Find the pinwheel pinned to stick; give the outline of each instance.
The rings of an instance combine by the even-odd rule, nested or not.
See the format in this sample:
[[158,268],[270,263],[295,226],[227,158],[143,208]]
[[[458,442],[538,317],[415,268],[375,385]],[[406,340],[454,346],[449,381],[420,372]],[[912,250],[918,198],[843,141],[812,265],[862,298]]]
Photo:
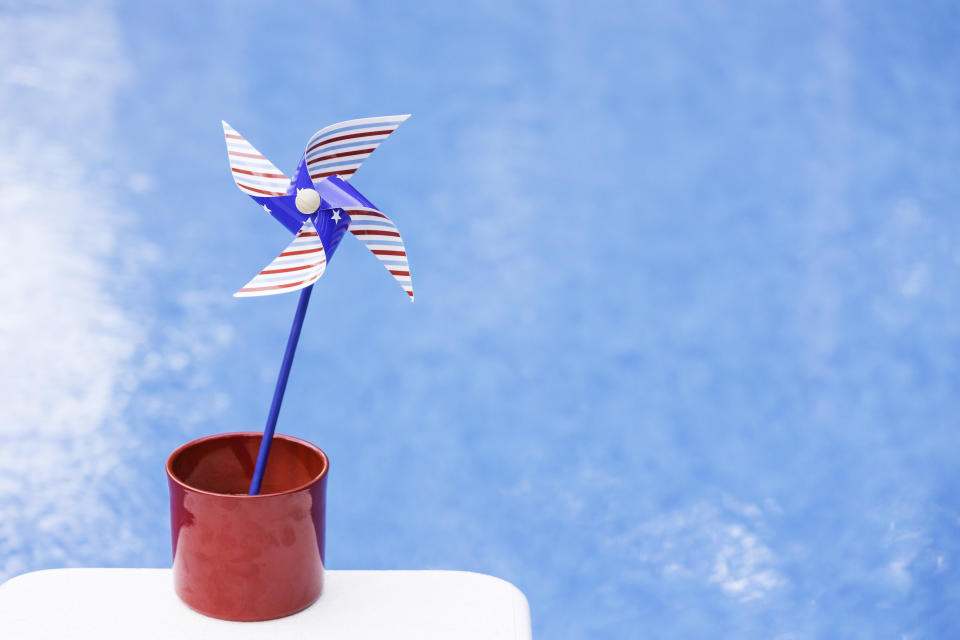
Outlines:
[[396,225],[348,182],[364,161],[410,115],[398,115],[345,121],[321,129],[310,138],[292,178],[288,178],[233,128],[223,122],[231,172],[238,187],[295,235],[294,240],[271,262],[233,295],[240,297],[265,296],[301,290],[300,296],[283,360],[249,492],[252,496],[259,492],[279,411],[313,285],[321,277],[345,233],[349,231],[377,257],[413,302],[414,293],[404,244]]

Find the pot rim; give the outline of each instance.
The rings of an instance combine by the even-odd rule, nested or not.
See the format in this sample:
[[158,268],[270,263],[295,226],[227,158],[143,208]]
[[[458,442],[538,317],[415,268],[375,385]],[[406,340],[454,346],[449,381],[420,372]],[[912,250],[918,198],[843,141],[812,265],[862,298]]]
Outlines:
[[239,436],[250,437],[263,436],[263,432],[251,431],[237,431],[210,435],[195,439],[180,446],[168,456],[165,466],[168,479],[190,492],[221,498],[246,500],[267,498],[295,493],[309,488],[324,479],[329,470],[329,459],[325,452],[317,446],[303,439],[283,434],[274,434],[273,438],[284,440],[302,445],[319,454],[323,461],[323,467],[319,474],[307,482],[300,485],[284,491],[252,495],[246,494],[228,494],[209,491],[195,487],[184,482],[173,473],[171,467],[173,459],[187,448],[206,441]]

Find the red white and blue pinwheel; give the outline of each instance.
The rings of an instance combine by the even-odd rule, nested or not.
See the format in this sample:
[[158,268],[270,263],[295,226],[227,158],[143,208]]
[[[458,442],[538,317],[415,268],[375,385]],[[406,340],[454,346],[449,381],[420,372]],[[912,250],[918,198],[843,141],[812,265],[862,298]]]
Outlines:
[[249,493],[253,495],[259,491],[279,411],[313,285],[320,278],[347,230],[357,238],[377,257],[412,300],[414,296],[405,247],[395,224],[348,182],[363,162],[410,115],[398,115],[351,120],[328,126],[311,136],[292,178],[288,178],[229,124],[223,123],[231,172],[238,187],[295,235],[294,240],[271,262],[233,295],[240,297],[263,296],[302,290],[276,387]]
[[363,162],[410,115],[400,115],[345,121],[323,128],[310,138],[292,179],[285,175],[227,123],[223,123],[231,171],[237,186],[296,236],[292,244],[234,295],[241,297],[270,295],[298,290],[311,285],[318,280],[347,230],[361,241],[383,264],[413,301],[413,289],[404,245],[396,225],[348,182]]

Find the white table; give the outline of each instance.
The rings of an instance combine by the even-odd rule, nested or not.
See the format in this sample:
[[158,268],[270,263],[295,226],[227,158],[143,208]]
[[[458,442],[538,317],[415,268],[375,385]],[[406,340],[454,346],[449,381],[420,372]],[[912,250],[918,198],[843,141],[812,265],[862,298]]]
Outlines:
[[191,610],[175,596],[170,569],[54,569],[19,575],[0,586],[0,638],[15,640],[149,639],[180,640],[312,639],[389,640],[530,640],[531,634],[528,603],[522,592],[508,582],[487,575],[456,571],[326,571],[323,596],[307,610],[286,618],[263,622],[230,622],[206,617]]

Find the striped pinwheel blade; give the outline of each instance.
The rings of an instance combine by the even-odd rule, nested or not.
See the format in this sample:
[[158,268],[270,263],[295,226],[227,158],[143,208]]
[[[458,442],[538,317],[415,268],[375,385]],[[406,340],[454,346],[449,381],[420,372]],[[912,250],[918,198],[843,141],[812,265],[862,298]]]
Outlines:
[[382,263],[409,296],[412,303],[414,297],[411,275],[403,240],[395,224],[384,213],[369,207],[358,208],[346,208],[351,220],[349,231],[361,241]]
[[226,122],[222,121],[226,141],[231,172],[238,187],[245,193],[252,196],[285,196],[290,180],[268,160],[243,137]]
[[344,180],[349,180],[368,156],[403,122],[408,118],[410,114],[402,115],[355,119],[334,124],[322,129],[312,136],[307,144],[306,157],[311,178],[316,182],[332,175],[338,175]]
[[237,297],[250,297],[272,295],[298,290],[311,285],[317,281],[324,272],[326,264],[326,258],[323,245],[313,224],[308,220],[302,227],[291,244],[275,259],[242,288],[233,295]]

